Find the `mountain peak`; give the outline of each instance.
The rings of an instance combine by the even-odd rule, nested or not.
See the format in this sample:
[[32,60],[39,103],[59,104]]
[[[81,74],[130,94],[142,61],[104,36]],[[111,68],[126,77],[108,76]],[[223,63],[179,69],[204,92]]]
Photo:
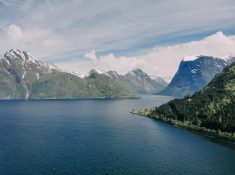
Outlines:
[[115,76],[119,76],[119,74],[115,71],[108,71],[107,74],[110,75]]
[[16,49],[11,49],[5,52],[7,53],[4,54],[5,58],[7,56],[13,57],[12,56],[14,57],[18,55],[21,55],[19,56],[24,57],[23,54],[24,53],[20,50]]
[[109,76],[109,74],[104,71],[103,71],[96,69],[92,69],[84,76],[87,77],[88,77],[92,74],[97,74]]
[[100,70],[96,69],[91,69],[88,74],[96,73],[99,74],[103,74],[104,72]]
[[133,69],[129,72],[127,73],[131,73],[130,74],[138,76],[139,75],[147,75],[144,71],[139,68],[135,68]]
[[32,64],[36,64],[38,68],[39,67],[44,67],[49,72],[53,71],[51,70],[63,71],[55,65],[51,63],[44,63],[38,60],[32,56],[31,55],[28,51],[22,50],[24,51],[17,49],[11,49],[7,51],[6,52],[2,58],[3,60],[4,58],[9,65],[11,65],[14,61],[15,63],[17,62],[25,66],[30,66]]
[[143,71],[139,68],[135,68],[133,69],[131,70],[133,71]]
[[216,74],[221,72],[226,65],[231,64],[227,61],[223,59],[215,57],[209,56],[204,56],[200,56],[193,60],[187,61],[183,60],[180,64],[177,72],[171,81],[167,88],[165,88],[162,92],[158,93],[161,95],[180,96],[190,95],[197,91],[199,91],[208,84],[208,83]]
[[121,75],[120,75],[115,71],[108,71],[107,74],[108,76],[114,79],[118,79],[123,76]]
[[139,68],[136,68],[132,69],[132,72],[143,72],[143,70]]
[[11,49],[7,51],[6,52],[4,55],[5,58],[13,58],[18,59],[24,62],[26,61],[28,62],[32,62],[34,63],[39,62],[36,58],[32,57],[28,51],[22,50],[24,51],[17,49]]
[[13,49],[11,49],[7,51],[6,52],[6,53],[14,55],[17,54],[21,55],[24,54],[28,54],[28,51],[16,49],[11,48]]
[[149,75],[139,68],[136,68],[126,74],[128,77],[130,75],[135,77],[139,79],[139,80],[150,79],[151,79],[149,76]]

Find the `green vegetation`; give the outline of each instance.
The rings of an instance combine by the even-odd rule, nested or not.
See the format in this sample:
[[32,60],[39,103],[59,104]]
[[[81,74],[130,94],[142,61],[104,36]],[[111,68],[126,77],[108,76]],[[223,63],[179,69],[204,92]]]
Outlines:
[[132,95],[129,91],[122,87],[115,81],[108,76],[96,73],[92,73],[89,77],[81,78],[75,75],[68,73],[64,72],[52,65],[43,63],[33,58],[25,52],[10,50],[0,60],[0,99],[69,99],[92,98],[105,98],[116,99],[137,98],[136,96]]
[[138,112],[139,115],[147,116],[161,120],[172,124],[181,127],[201,133],[212,136],[235,142],[235,62],[233,64],[225,68],[222,73],[216,75],[208,85],[201,91],[196,93],[191,96],[188,96],[182,99],[175,99],[167,103],[155,108],[148,109]]

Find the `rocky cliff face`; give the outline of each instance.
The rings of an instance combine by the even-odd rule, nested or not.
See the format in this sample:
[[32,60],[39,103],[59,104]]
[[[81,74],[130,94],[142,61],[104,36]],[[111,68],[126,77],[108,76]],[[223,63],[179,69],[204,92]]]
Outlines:
[[198,56],[196,59],[187,61],[188,60],[182,60],[180,64],[177,72],[168,86],[162,91],[157,94],[161,94],[159,95],[179,96],[180,97],[193,94],[194,92],[199,91],[208,84],[208,83],[216,74],[221,72],[227,65],[231,64],[234,60],[232,57],[228,59],[217,58],[209,56]]

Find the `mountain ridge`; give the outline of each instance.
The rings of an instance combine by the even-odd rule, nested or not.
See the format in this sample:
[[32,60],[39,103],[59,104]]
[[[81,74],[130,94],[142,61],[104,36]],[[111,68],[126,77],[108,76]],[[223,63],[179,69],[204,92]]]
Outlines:
[[77,75],[66,72],[60,69],[54,65],[48,63],[44,63],[38,60],[31,56],[28,52],[24,51],[17,50],[11,49],[1,56],[0,63],[0,98],[3,99],[61,99],[94,98],[137,98],[110,78],[108,76],[102,75],[96,73],[92,73],[92,76],[82,78]]
[[154,94],[158,92],[167,86],[168,83],[163,79],[160,77],[155,77],[155,79],[154,79],[149,75],[143,71],[139,68],[136,68],[123,75],[118,74],[116,71],[109,71],[106,73],[121,85],[130,91],[135,94]]

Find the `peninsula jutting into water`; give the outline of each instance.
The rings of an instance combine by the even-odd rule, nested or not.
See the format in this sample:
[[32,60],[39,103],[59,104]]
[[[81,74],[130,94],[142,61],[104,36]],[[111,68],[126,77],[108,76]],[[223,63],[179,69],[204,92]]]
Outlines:
[[155,118],[172,124],[178,126],[210,136],[211,136],[225,140],[235,143],[235,77],[235,63],[234,63],[224,69],[221,73],[216,75],[202,91],[194,93],[192,96],[188,96],[182,99],[176,99],[169,102],[160,106],[155,108],[145,109],[136,113],[138,114]]

